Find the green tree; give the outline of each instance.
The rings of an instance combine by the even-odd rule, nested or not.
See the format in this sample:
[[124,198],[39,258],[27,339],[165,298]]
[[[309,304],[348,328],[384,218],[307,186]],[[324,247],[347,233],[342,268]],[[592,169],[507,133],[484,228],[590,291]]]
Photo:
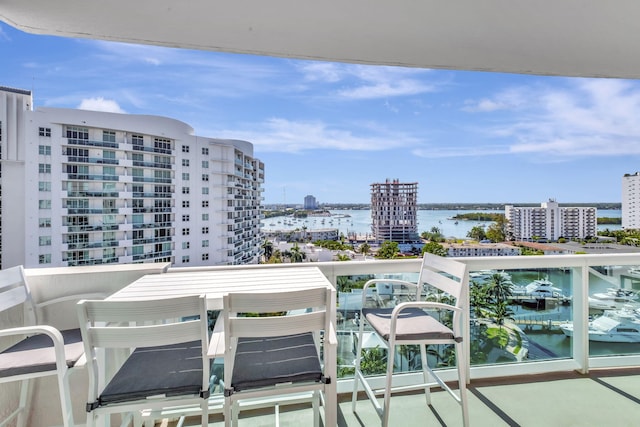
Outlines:
[[497,217],[495,222],[489,226],[486,232],[486,238],[494,242],[501,242],[506,241],[508,220],[503,216],[499,216],[501,217]]
[[306,253],[303,252],[297,244],[294,244],[290,251],[289,252],[289,259],[290,259],[292,263],[299,263],[303,262],[306,258]]
[[336,260],[339,261],[350,261],[351,259],[351,257],[349,255],[345,254],[337,254],[336,256]]
[[397,242],[385,241],[380,247],[376,254],[376,258],[385,259],[392,259],[396,258],[399,251],[399,247]]
[[268,264],[274,264],[283,263],[283,257],[281,252],[279,249],[275,249],[272,254],[270,258],[267,261]]
[[365,375],[373,375],[385,373],[387,368],[386,365],[386,353],[376,346],[376,348],[362,349],[362,355],[360,365],[361,372]]
[[447,250],[439,243],[434,241],[430,241],[425,244],[422,249],[422,254],[426,253],[430,253],[441,256],[446,257],[448,254]]
[[365,242],[360,247],[360,252],[365,256],[370,252],[371,248],[369,244]]
[[271,257],[273,253],[273,244],[270,240],[266,239],[265,240],[261,246],[264,252],[264,259],[268,261]]
[[483,226],[475,226],[467,233],[467,237],[479,241],[486,239],[486,233]]

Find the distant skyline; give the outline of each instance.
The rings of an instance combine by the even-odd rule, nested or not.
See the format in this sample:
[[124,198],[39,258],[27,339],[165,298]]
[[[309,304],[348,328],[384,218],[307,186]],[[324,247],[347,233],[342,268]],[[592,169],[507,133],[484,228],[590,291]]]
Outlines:
[[571,78],[355,65],[186,50],[27,34],[0,22],[0,85],[33,91],[34,107],[78,108],[133,114],[158,115],[180,120],[193,127],[196,136],[241,139],[254,143],[254,155],[266,164],[264,204],[303,204],[305,195],[314,195],[319,203],[370,203],[370,184],[396,178],[403,182],[419,182],[418,203],[540,203],[554,197],[559,203],[620,202],[622,175],[640,170],[640,82],[632,80]]

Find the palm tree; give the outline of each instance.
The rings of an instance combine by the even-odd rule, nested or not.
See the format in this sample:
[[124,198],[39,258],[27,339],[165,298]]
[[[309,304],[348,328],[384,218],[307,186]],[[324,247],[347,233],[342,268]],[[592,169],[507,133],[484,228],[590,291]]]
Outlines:
[[370,251],[371,248],[369,244],[365,242],[360,247],[360,252],[364,255],[366,256]]
[[506,302],[512,296],[513,284],[509,276],[504,273],[494,273],[487,284],[487,291],[489,295],[493,298],[495,303],[502,302]]
[[299,263],[304,262],[302,261],[306,259],[306,255],[300,248],[297,244],[294,244],[289,253],[289,257],[292,263]]
[[265,261],[268,261],[271,257],[273,253],[273,244],[270,240],[266,239],[261,246],[261,247],[264,251],[264,257]]

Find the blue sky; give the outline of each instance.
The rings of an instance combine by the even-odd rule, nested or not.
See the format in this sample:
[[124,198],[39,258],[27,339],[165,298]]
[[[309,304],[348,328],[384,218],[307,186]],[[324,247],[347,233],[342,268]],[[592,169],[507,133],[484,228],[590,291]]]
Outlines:
[[171,117],[189,123],[199,136],[242,139],[254,143],[254,155],[266,163],[265,203],[302,203],[305,195],[312,194],[322,203],[370,202],[369,184],[390,179],[419,183],[419,203],[477,202],[510,203],[539,203],[553,197],[560,202],[620,202],[622,174],[640,171],[640,82],[631,80],[569,78],[355,65],[163,48],[26,34],[0,22],[0,85],[33,90],[35,106],[74,108]]

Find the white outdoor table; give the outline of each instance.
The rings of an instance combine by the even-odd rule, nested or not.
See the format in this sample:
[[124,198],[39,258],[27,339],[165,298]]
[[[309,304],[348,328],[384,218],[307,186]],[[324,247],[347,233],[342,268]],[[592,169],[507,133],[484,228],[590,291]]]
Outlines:
[[[223,310],[223,296],[231,292],[277,292],[315,288],[328,288],[333,290],[331,319],[335,329],[335,289],[331,283],[317,267],[287,267],[282,268],[215,269],[179,272],[171,272],[145,275],[107,298],[109,300],[136,300],[162,298],[169,298],[188,295],[206,295],[208,310]],[[215,324],[214,334],[211,338],[208,354],[210,358],[221,357],[224,350],[224,343],[219,341],[224,337],[219,333],[222,326],[220,319]]]
[[320,287],[335,290],[332,285],[317,267],[295,267],[293,268],[263,268],[204,270],[181,272],[173,272],[145,275],[107,298],[111,300],[135,300],[159,298],[168,298],[187,295],[206,295],[208,310],[222,310],[223,296],[231,292],[276,292],[314,288]]

